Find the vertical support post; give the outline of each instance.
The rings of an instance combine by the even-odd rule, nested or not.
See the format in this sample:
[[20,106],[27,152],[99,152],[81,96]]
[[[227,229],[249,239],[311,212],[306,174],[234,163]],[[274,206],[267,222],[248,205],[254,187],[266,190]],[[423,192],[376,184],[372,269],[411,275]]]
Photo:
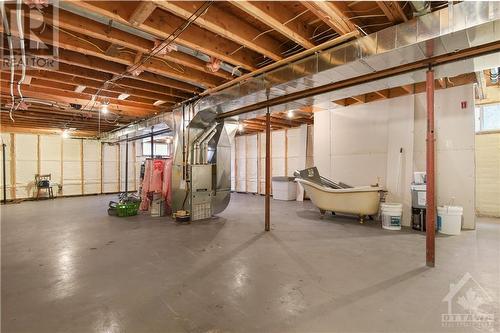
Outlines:
[[153,127],[151,127],[151,141],[150,145],[151,149],[151,159],[155,158],[154,157],[154,142]]
[[[271,153],[270,148],[271,134],[270,111],[269,106],[267,106],[266,117],[266,146],[265,169],[265,231],[270,231],[270,193],[271,171],[270,163],[271,159]],[[267,99],[269,99],[269,90],[267,90]]]
[[128,145],[129,141],[128,138],[128,134],[126,135],[125,146],[125,194],[128,195],[128,154]]
[[435,225],[436,213],[435,190],[435,144],[434,121],[434,73],[430,65],[426,75],[427,117],[426,155],[426,177],[427,181],[426,190],[426,263],[428,267],[435,267]]
[[2,181],[3,187],[3,204],[6,204],[7,200],[6,193],[6,186],[7,188],[6,179],[6,144],[4,143],[2,143],[2,164],[3,166],[2,171],[3,183]]

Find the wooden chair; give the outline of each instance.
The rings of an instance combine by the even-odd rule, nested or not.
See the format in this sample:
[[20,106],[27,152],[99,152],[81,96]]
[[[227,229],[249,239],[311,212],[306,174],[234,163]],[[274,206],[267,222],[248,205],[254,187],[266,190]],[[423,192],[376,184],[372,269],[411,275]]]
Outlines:
[[35,185],[37,189],[36,198],[37,199],[39,199],[40,191],[45,189],[47,193],[49,198],[54,198],[53,194],[53,190],[51,184],[50,185],[51,178],[51,174],[47,174],[43,175],[36,174],[35,177]]

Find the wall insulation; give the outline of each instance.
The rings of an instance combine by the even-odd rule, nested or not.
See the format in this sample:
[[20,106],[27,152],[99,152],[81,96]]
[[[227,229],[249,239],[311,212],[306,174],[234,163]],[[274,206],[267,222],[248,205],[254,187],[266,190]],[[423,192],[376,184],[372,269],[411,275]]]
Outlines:
[[15,198],[21,198],[32,197],[34,192],[34,177],[38,172],[38,136],[33,134],[16,134],[14,137],[15,178]]
[[83,188],[84,194],[92,194],[101,193],[101,145],[99,141],[95,140],[83,140],[83,166],[84,184]]
[[112,145],[105,143],[102,146],[102,189],[103,193],[113,193],[119,191],[119,174],[120,176],[119,167],[119,145]]
[[[14,161],[15,160],[11,159],[12,151],[11,133],[0,133],[1,137],[1,143],[5,145],[5,155],[6,159],[5,163],[6,173],[6,184],[4,185],[2,180],[0,188],[2,195],[2,201],[3,199],[3,189],[6,185],[6,199],[9,200],[14,197],[13,196],[14,187],[12,185],[12,175],[15,168],[13,166]],[[3,175],[3,163],[0,163],[0,175]]]
[[[107,193],[115,193],[119,191],[119,184],[124,185],[124,174],[125,156],[124,151],[120,154],[118,145],[101,144],[99,140],[83,139],[64,139],[59,135],[44,135],[13,133],[0,133],[2,142],[6,144],[6,163],[7,199],[24,199],[33,197],[35,193],[35,174],[50,174],[52,182],[56,184],[53,188],[54,195],[58,196],[58,185],[62,185],[62,191],[59,195],[69,196],[73,195]],[[135,147],[135,142],[130,142],[129,147],[129,190],[134,191],[137,186],[142,156],[138,157]],[[46,192],[42,190],[41,195],[46,196]],[[0,173],[2,166],[0,162]]]
[[478,215],[487,216],[500,217],[500,132],[495,133],[483,133],[475,136],[476,171],[476,212]]
[[[233,189],[239,192],[244,192],[265,194],[265,172],[266,142],[265,133],[258,133],[259,134],[243,135],[237,136],[233,145],[232,164],[231,169],[233,178],[235,183]],[[302,126],[285,130],[271,131],[271,162],[272,176],[293,176],[293,172],[297,169],[303,169],[307,166],[308,153],[311,166],[313,149],[312,136],[313,130],[312,126],[302,125]]]
[[62,185],[62,191],[63,195],[79,195],[83,194],[82,187],[82,139],[63,139],[62,156],[63,156]]

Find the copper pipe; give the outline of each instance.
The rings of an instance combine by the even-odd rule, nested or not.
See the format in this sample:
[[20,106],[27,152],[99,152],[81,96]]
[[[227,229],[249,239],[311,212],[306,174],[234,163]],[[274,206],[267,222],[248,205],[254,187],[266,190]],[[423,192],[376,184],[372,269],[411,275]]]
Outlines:
[[426,150],[426,173],[427,177],[426,188],[426,263],[428,267],[435,267],[435,225],[436,213],[435,190],[435,144],[434,121],[434,92],[435,88],[434,83],[434,73],[430,65],[426,75],[427,117],[427,127]]
[[[270,231],[270,197],[271,167],[270,163],[271,159],[270,157],[271,153],[270,148],[271,135],[271,131],[270,110],[268,105],[266,113],[266,146],[265,169],[265,231]],[[269,89],[267,93],[269,97]]]

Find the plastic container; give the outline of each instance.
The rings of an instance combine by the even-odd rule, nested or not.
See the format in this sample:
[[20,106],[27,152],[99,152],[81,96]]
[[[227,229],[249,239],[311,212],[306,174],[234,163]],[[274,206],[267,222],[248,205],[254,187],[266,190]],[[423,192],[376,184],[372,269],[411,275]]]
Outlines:
[[462,223],[463,207],[457,206],[440,206],[436,208],[438,213],[437,224],[437,228],[439,233],[450,235],[459,235],[461,230]]
[[426,185],[419,184],[412,184],[410,187],[412,195],[412,207],[417,208],[426,208]]
[[401,230],[402,207],[403,208],[402,204],[398,203],[381,203],[381,212],[382,228],[389,230]]
[[287,201],[296,200],[297,194],[297,186],[294,181],[295,177],[272,177],[272,186],[273,198],[277,200],[283,200]]

